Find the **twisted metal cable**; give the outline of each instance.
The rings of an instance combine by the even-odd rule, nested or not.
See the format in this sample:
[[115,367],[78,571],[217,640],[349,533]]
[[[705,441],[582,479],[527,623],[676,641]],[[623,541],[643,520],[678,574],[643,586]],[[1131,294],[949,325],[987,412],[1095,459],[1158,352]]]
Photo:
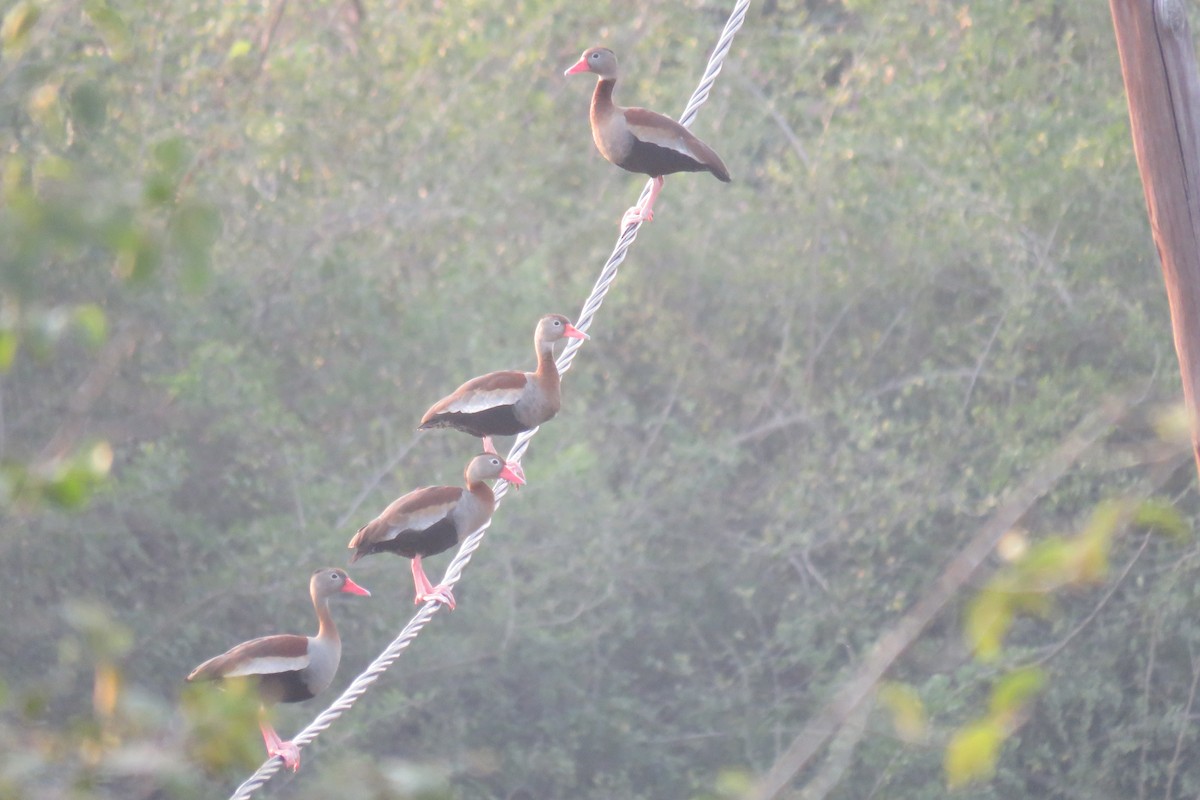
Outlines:
[[[347,688],[340,697],[291,740],[300,749],[313,741],[358,700],[367,690],[395,661],[432,618],[441,603],[435,599],[426,602],[382,653]],[[707,100],[736,34],[743,25],[751,0],[737,0],[711,56],[701,81],[689,100],[679,122],[690,127],[700,106]],[[586,333],[616,277],[620,266],[641,225],[640,221],[631,223],[624,228],[579,314],[575,327]],[[453,589],[490,526],[491,520],[466,538],[445,572],[441,584]],[[230,800],[247,800],[283,766],[282,758],[276,756],[269,759],[231,795]],[[506,460],[520,462],[538,428],[518,434]],[[570,339],[556,363],[560,374],[568,371],[584,340]],[[494,488],[497,509],[508,490],[509,482],[500,479]],[[643,189],[638,202],[639,206],[646,200],[654,182],[650,179]]]

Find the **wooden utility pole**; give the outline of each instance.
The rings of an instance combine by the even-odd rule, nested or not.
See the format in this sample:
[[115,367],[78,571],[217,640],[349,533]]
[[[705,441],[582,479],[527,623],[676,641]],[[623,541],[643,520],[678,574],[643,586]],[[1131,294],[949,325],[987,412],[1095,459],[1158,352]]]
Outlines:
[[1109,0],[1127,96],[1135,154],[1143,185],[1153,237],[1159,254],[1166,286],[1185,402],[1191,424],[1193,456],[1200,471],[1200,290],[1200,85],[1184,0]]

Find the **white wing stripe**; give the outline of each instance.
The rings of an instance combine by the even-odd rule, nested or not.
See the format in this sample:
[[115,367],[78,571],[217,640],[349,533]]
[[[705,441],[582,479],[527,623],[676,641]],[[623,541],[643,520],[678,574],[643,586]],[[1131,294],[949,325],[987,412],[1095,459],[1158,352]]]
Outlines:
[[497,389],[493,390],[473,392],[456,400],[444,409],[442,413],[473,413],[488,410],[495,407],[514,404],[520,399],[523,393],[523,389]]
[[424,509],[418,510],[405,515],[390,526],[383,541],[391,541],[401,532],[405,530],[424,530],[441,521],[450,511],[458,501],[456,501],[441,504]]
[[695,155],[682,137],[671,131],[649,126],[630,125],[631,132],[640,140],[647,143],[670,149],[695,159]]
[[262,657],[250,659],[229,672],[224,673],[223,677],[236,677],[256,675],[267,675],[303,669],[308,666],[310,660],[308,655],[291,657]]

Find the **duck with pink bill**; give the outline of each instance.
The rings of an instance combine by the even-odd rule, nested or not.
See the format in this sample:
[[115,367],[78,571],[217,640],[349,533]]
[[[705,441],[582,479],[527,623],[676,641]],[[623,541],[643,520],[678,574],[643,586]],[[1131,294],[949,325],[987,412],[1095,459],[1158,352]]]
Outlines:
[[296,771],[300,764],[299,748],[290,741],[283,742],[266,717],[266,707],[278,703],[291,703],[309,700],[329,687],[336,673],[341,657],[341,641],[329,607],[329,598],[341,594],[370,596],[369,592],[351,580],[343,569],[326,567],[313,573],[310,580],[310,593],[319,623],[317,636],[275,635],[257,638],[238,645],[196,667],[186,678],[188,682],[241,679],[253,681],[263,705],[259,723],[269,757],[279,756],[287,768]]
[[441,553],[455,546],[490,520],[495,508],[495,495],[487,480],[504,479],[517,486],[525,484],[524,478],[497,454],[485,452],[473,458],[464,471],[465,487],[437,486],[418,488],[393,501],[379,516],[359,529],[347,546],[355,551],[351,558],[351,564],[365,556],[381,552],[390,552],[411,559],[416,605],[435,599],[454,609],[456,602],[450,588],[444,585],[433,586],[424,572],[421,558]]
[[578,62],[564,72],[565,76],[587,72],[596,74],[597,80],[590,108],[591,129],[596,147],[607,160],[625,170],[650,176],[654,182],[650,193],[643,205],[630,208],[622,218],[621,228],[642,221],[652,221],[654,203],[665,182],[664,176],[680,172],[709,172],[722,182],[731,182],[728,170],[716,152],[679,123],[665,115],[642,108],[617,106],[612,99],[618,75],[617,58],[611,49],[594,46],[584,52]]
[[[496,453],[493,436],[518,434],[535,428],[554,417],[561,408],[560,377],[554,357],[554,345],[565,338],[588,339],[587,335],[574,327],[565,315],[549,314],[540,319],[535,329],[534,342],[538,368],[533,372],[507,371],[493,372],[471,379],[429,408],[422,419],[418,429],[451,428],[482,438],[484,452]],[[510,466],[516,474],[523,476],[520,465],[515,463]]]

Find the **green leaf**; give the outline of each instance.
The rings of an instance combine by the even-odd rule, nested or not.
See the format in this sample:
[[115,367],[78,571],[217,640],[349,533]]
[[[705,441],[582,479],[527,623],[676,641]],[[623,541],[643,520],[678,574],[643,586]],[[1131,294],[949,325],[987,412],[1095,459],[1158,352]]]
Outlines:
[[107,117],[107,99],[96,83],[88,81],[74,88],[70,93],[69,104],[73,121],[77,130],[84,132],[92,133],[101,129]]
[[11,329],[0,331],[0,372],[5,372],[10,369],[14,361],[19,348],[19,337],[16,331]]
[[919,741],[924,738],[927,725],[926,713],[919,695],[912,686],[896,682],[887,682],[880,687],[878,696],[881,703],[891,712],[893,726],[897,734],[902,740],[912,742]]
[[176,182],[170,175],[160,172],[148,175],[143,185],[143,198],[146,203],[153,206],[167,205],[173,202],[176,189]]
[[1117,527],[1125,517],[1128,511],[1128,504],[1124,502],[1115,500],[1108,500],[1100,503],[1093,512],[1081,535],[1110,539],[1115,534]]
[[153,159],[158,170],[172,177],[178,177],[184,171],[189,159],[189,149],[183,137],[173,136],[158,142],[153,149]]
[[1015,712],[1041,690],[1046,680],[1045,672],[1037,667],[1025,667],[1013,671],[1004,676],[993,689],[989,703],[990,712],[994,715],[1003,715]]
[[1073,569],[1072,582],[1092,582],[1104,579],[1107,575],[1112,541],[1119,525],[1128,518],[1128,504],[1116,501],[1105,501],[1097,507],[1085,528],[1071,542],[1072,555],[1071,560]]
[[140,240],[136,249],[130,278],[135,282],[147,280],[158,269],[162,259],[162,248],[157,239],[146,236]]
[[259,699],[250,680],[223,680],[220,692],[213,685],[189,684],[180,696],[181,706],[188,731],[188,748],[190,757],[212,770],[247,769],[261,762],[261,744],[257,737],[257,723],[259,712]]
[[1009,602],[1014,613],[1024,613],[1046,618],[1054,608],[1053,596],[1049,593],[1044,591],[1014,591],[1008,593]]
[[1090,583],[1104,580],[1108,573],[1110,564],[1109,559],[1111,535],[1087,535],[1071,543],[1072,563],[1071,583]]
[[97,346],[104,343],[107,338],[108,329],[106,315],[100,307],[94,304],[85,304],[77,307],[74,312],[74,322],[90,345]]
[[233,61],[248,55],[252,49],[252,45],[249,40],[239,39],[233,43],[227,55],[227,60]]
[[132,282],[143,282],[155,273],[162,260],[162,246],[153,235],[145,231],[128,229],[120,235],[120,240],[116,245],[116,271],[117,275]]
[[1063,537],[1054,536],[1037,543],[1017,565],[1014,574],[1014,581],[1021,587],[1019,591],[1042,593],[1052,591],[1070,581],[1072,576],[1071,556],[1072,552],[1068,543]]
[[55,472],[45,483],[41,490],[42,496],[49,502],[67,510],[77,510],[85,504],[97,486],[109,473],[113,459],[113,452],[110,443],[100,442],[88,449],[76,453],[68,464],[59,468]]
[[976,657],[983,661],[991,661],[999,655],[1001,645],[1012,622],[1013,612],[1008,593],[992,588],[985,588],[968,603],[964,625],[967,640]]
[[714,788],[718,797],[729,798],[740,798],[746,796],[753,788],[752,776],[744,770],[724,769],[718,775],[714,783]]
[[114,60],[119,62],[127,60],[131,53],[131,37],[129,29],[123,17],[113,9],[103,0],[87,0],[84,4],[84,10],[95,26],[108,47],[110,55]]
[[1003,736],[1002,730],[996,722],[986,719],[961,728],[954,734],[946,748],[944,756],[944,771],[948,787],[952,789],[960,788],[974,781],[991,777],[994,773]]
[[40,17],[40,8],[30,0],[22,0],[10,8],[0,24],[0,43],[6,58],[11,58],[25,48],[28,42],[28,35]]
[[89,472],[72,465],[47,482],[42,492],[46,500],[52,504],[67,510],[76,510],[83,507],[90,495],[91,485],[91,476]]
[[1172,505],[1163,500],[1151,498],[1141,502],[1135,511],[1133,523],[1137,527],[1146,528],[1157,531],[1175,539],[1182,540],[1188,538],[1191,533],[1189,526],[1177,509]]

